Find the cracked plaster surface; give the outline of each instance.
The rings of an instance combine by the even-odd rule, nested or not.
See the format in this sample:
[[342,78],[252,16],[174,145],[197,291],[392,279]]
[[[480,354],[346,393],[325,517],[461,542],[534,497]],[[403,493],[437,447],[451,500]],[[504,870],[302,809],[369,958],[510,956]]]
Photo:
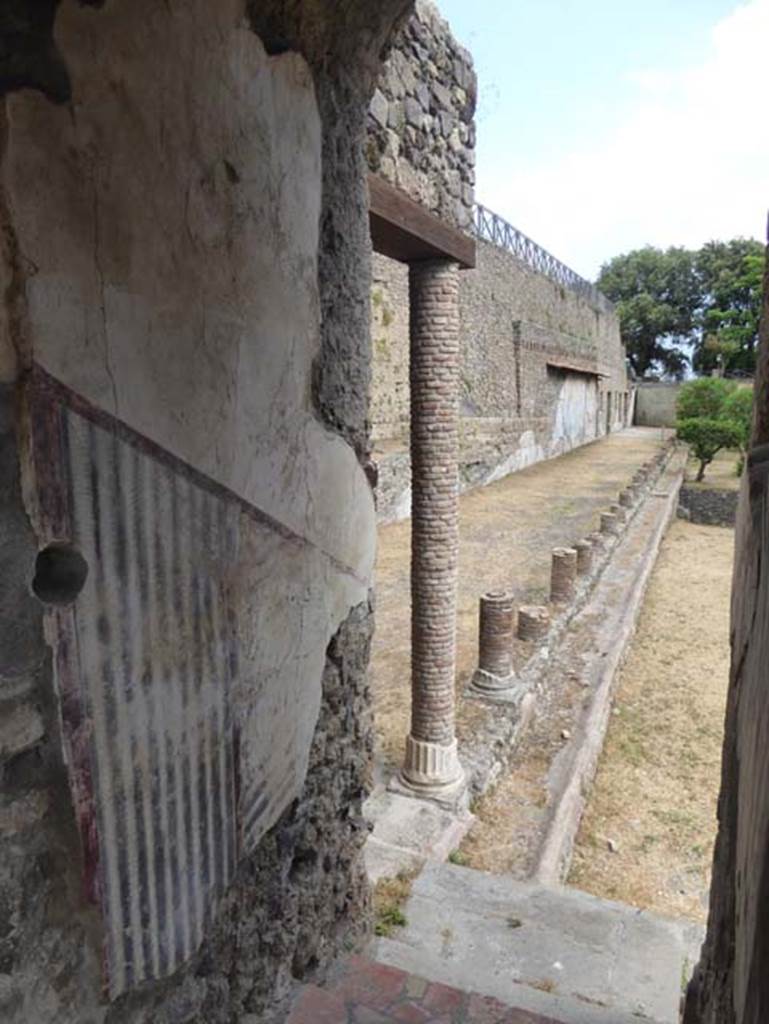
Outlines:
[[[321,348],[318,255],[321,202],[321,123],[310,69],[297,52],[269,58],[236,0],[189,0],[183,29],[175,21],[180,7],[143,0],[95,9],[64,0],[55,23],[55,40],[68,65],[72,94],[66,107],[28,89],[5,98],[7,131],[0,173],[5,269],[9,271],[0,337],[0,377],[10,382],[33,362],[99,410],[118,419],[273,519],[240,514],[238,552],[229,582],[241,652],[240,671],[231,697],[239,731],[243,795],[264,788],[272,797],[267,812],[250,826],[245,851],[252,849],[302,790],[321,700],[321,683],[329,641],[354,607],[367,603],[373,565],[376,520],[370,487],[352,447],[320,422],[312,405],[312,365]],[[99,614],[83,597],[83,613]],[[37,522],[39,544],[48,541]]]
[[[298,53],[269,58],[233,0],[216,5],[214,32],[207,23],[213,9],[199,0],[190,7],[202,30],[185,33],[185,46],[197,52],[172,54],[173,14],[143,0],[130,12],[121,4],[97,11],[72,2],[62,4],[55,28],[57,45],[66,57],[72,82],[72,104],[64,108],[29,90],[9,96],[5,189],[26,276],[27,323],[33,358],[61,382],[263,510],[352,571],[364,595],[373,564],[374,522],[371,492],[352,449],[317,420],[310,403],[312,361],[319,351],[317,260],[321,186],[321,127],[310,71]],[[198,88],[188,81],[188,60],[196,66]]]

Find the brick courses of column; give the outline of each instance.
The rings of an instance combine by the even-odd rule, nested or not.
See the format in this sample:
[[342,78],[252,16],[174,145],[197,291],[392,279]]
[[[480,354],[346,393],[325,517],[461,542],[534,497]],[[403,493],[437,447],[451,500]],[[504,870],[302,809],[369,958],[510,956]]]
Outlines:
[[591,571],[593,560],[593,541],[588,537],[580,540],[576,542],[575,547],[577,554],[577,574],[581,576],[586,575]]
[[550,599],[553,604],[566,604],[573,598],[577,571],[577,551],[573,548],[558,547],[553,549],[552,553]]
[[550,625],[550,616],[549,609],[545,606],[520,606],[518,614],[517,636],[523,641],[540,642],[546,639]]
[[410,265],[410,359],[412,507],[411,553],[412,642],[412,698],[411,727],[401,779],[407,786],[422,791],[462,787],[464,777],[456,753],[455,720],[456,597],[458,554],[458,401],[459,343],[458,266],[450,262],[435,260]]
[[513,595],[509,593],[490,592],[480,597],[479,622],[479,649],[478,668],[473,679],[473,686],[481,690],[498,690],[510,687],[515,680],[512,655],[515,623],[515,608]]
[[621,528],[626,523],[627,517],[627,510],[618,503],[612,503],[610,506],[609,511],[615,515],[618,524]]
[[613,535],[617,535],[619,532],[619,524],[616,515],[612,512],[608,511],[600,513],[600,530],[602,534]]
[[589,534],[587,539],[591,541],[592,548],[591,553],[592,569],[596,570],[602,558],[607,546],[608,536],[602,533],[598,530]]

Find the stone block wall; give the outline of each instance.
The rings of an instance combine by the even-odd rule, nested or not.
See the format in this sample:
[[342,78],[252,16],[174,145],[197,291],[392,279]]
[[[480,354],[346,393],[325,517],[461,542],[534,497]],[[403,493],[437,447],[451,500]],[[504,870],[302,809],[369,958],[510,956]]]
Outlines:
[[452,225],[466,230],[471,226],[473,205],[475,128],[474,121],[477,86],[471,55],[457,43],[435,5],[427,0],[417,0],[414,13],[396,35],[369,109],[368,124],[367,156],[370,169]]
[[680,493],[680,514],[685,518],[694,523],[731,527],[735,526],[738,503],[738,491],[712,488],[689,487],[683,486]]
[[407,266],[374,253],[372,263],[371,322],[372,344],[372,381],[370,415],[374,439],[399,439],[407,435],[410,412],[409,369],[409,287]]

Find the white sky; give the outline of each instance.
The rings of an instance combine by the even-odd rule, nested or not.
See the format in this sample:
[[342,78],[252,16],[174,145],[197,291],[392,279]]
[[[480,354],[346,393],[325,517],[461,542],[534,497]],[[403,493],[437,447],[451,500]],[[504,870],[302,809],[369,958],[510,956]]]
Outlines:
[[[751,236],[763,239],[769,198],[769,0],[749,0],[712,23],[701,53],[677,65],[670,59],[661,66],[627,67],[623,73],[626,92],[620,117],[612,118],[575,138],[572,133],[563,149],[537,154],[535,160],[483,161],[483,147],[479,148],[477,200],[503,215],[583,275],[592,279],[605,259],[645,244],[698,246],[709,239]],[[482,117],[478,132],[485,131]]]

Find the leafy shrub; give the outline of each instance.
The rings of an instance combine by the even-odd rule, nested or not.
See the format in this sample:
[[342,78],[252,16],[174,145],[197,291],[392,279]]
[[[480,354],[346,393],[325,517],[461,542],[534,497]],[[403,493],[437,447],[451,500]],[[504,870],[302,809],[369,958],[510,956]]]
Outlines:
[[723,448],[738,447],[740,439],[740,428],[738,424],[724,418],[700,417],[683,418],[677,422],[678,437],[689,444],[692,451],[699,464],[696,480],[701,481],[704,477],[706,467],[711,463],[717,452]]
[[743,455],[747,453],[752,425],[753,405],[753,389],[748,387],[739,387],[728,396],[723,407],[723,418],[732,421],[739,429],[739,446]]
[[686,420],[698,417],[702,417],[713,420],[718,419],[723,414],[726,401],[736,389],[735,384],[722,378],[705,377],[688,381],[681,386],[677,401],[677,419]]

